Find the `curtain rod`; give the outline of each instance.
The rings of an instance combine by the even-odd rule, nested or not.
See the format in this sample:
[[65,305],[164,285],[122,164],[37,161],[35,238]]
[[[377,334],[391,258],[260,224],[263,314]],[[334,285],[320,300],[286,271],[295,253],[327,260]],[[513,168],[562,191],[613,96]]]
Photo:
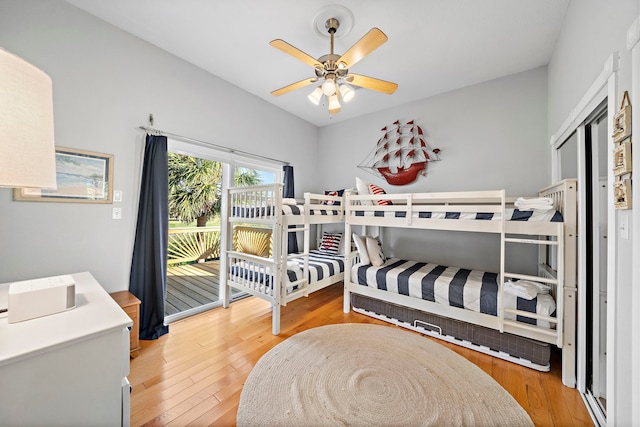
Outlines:
[[227,152],[231,154],[237,153],[246,156],[254,158],[282,164],[286,166],[290,165],[289,162],[276,159],[239,150],[234,149],[209,142],[191,138],[150,127],[144,126],[139,126],[139,129],[143,130],[150,134],[167,136],[182,140],[186,142],[192,142],[200,144],[208,145]]

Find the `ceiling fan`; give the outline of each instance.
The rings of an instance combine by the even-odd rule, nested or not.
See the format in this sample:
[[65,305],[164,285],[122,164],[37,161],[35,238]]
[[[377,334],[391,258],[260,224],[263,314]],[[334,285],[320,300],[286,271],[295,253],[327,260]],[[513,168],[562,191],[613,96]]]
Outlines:
[[339,97],[346,102],[353,98],[354,90],[348,84],[373,90],[391,95],[397,89],[398,84],[358,74],[349,73],[349,69],[359,61],[387,41],[387,36],[379,29],[374,27],[342,55],[334,54],[334,36],[340,24],[337,18],[330,18],[326,20],[325,26],[330,36],[330,53],[316,59],[279,38],[270,42],[270,45],[313,67],[315,72],[315,76],[286,86],[271,92],[273,96],[279,96],[289,92],[312,84],[319,81],[323,82],[307,98],[317,106],[324,94],[329,100],[328,110],[331,115],[340,111]]

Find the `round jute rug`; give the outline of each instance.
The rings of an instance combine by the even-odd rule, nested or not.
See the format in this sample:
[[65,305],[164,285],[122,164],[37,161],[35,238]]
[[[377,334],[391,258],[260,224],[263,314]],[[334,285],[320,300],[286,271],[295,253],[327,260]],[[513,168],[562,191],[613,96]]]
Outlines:
[[237,418],[237,426],[454,426],[533,426],[530,417],[508,392],[482,370],[446,347],[413,333],[388,326],[365,324],[339,324],[314,328],[290,337],[266,353],[258,362],[249,375],[241,394]]

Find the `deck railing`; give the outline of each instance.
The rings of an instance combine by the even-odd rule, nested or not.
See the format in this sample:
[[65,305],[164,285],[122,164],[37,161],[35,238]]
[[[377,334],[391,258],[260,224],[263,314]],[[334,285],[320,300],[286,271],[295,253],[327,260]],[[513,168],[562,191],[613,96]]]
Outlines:
[[[220,227],[215,225],[210,227],[182,227],[169,229],[168,244],[168,265],[190,262],[211,260],[220,258]],[[246,226],[234,226],[233,241],[234,250],[261,256],[271,256],[272,242],[271,229]]]
[[168,230],[168,265],[185,262],[203,261],[211,259],[216,259],[220,257],[220,226],[213,226],[211,227],[188,227],[172,228]]

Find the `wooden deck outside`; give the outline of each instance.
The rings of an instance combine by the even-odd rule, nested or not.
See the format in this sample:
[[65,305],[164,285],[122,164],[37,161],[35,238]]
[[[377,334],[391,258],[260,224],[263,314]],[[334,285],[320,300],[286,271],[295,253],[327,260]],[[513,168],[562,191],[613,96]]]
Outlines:
[[[167,292],[165,306],[165,316],[169,316],[201,307],[205,305],[214,303],[219,301],[220,287],[220,267],[219,260],[215,260],[202,263],[176,266],[169,266],[167,272]],[[239,291],[232,290],[232,296]]]
[[[187,262],[220,256],[220,226],[212,227],[186,227],[169,229],[168,267],[167,272],[167,292],[165,306],[165,320],[171,321],[212,308],[219,302],[220,288],[220,264],[218,260],[181,265],[176,264],[183,262]],[[261,256],[271,256],[271,229],[259,227],[235,226],[233,230],[233,249],[240,251]],[[242,292],[232,289],[231,297],[235,297]]]

